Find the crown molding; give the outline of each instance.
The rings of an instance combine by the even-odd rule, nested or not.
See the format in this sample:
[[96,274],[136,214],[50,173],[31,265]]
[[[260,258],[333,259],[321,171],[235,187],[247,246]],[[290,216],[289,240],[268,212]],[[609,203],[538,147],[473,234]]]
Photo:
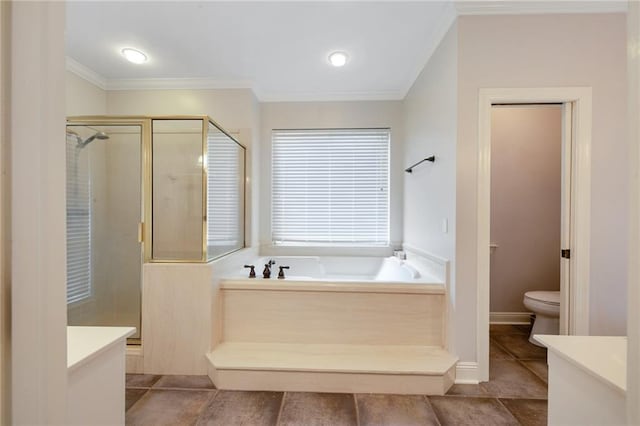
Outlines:
[[452,3],[446,3],[441,11],[441,15],[437,21],[437,25],[432,30],[428,48],[425,52],[424,60],[417,63],[416,67],[412,71],[409,76],[409,81],[404,89],[402,90],[400,99],[404,99],[407,95],[421,73],[424,69],[451,27],[456,21],[458,14],[456,9]]
[[593,13],[627,13],[627,2],[619,0],[589,1],[573,0],[552,1],[508,0],[496,0],[492,1],[476,0],[468,0],[464,1],[455,1],[455,8],[458,16],[469,15],[515,15],[538,14],[560,14]]
[[86,66],[78,62],[72,58],[68,56],[65,57],[66,63],[66,70],[71,72],[84,79],[94,85],[104,90],[107,90],[107,79],[103,76]]
[[392,90],[388,91],[370,91],[318,92],[292,92],[288,93],[284,92],[275,93],[261,92],[258,94],[256,91],[256,96],[260,102],[325,102],[364,101],[399,101],[404,99],[404,92],[401,90]]
[[275,92],[271,93],[265,92],[248,80],[220,80],[204,78],[161,78],[139,79],[108,79],[71,58],[67,57],[66,69],[102,89],[109,91],[142,90],[196,90],[219,89],[250,89],[259,102],[299,102],[322,101],[367,101],[400,100],[404,98],[405,91],[346,92]]
[[253,89],[253,82],[244,80],[221,80],[206,78],[149,78],[147,79],[108,79],[106,82],[106,90],[168,90],[191,89]]

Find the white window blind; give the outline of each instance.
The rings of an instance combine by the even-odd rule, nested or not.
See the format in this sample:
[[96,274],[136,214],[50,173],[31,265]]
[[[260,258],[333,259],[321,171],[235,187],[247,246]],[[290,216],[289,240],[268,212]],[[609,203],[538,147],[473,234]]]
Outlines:
[[242,200],[243,194],[242,190],[241,149],[233,140],[223,133],[214,129],[210,126],[207,143],[207,183],[208,187],[207,210],[207,245],[212,255],[216,256],[241,247],[243,243],[243,213]]
[[389,245],[389,153],[390,129],[325,129],[321,130],[274,130],[272,134],[272,240],[274,244],[301,243],[336,245]]
[[87,149],[78,148],[77,137],[73,134],[68,134],[66,141],[66,192],[67,256],[67,304],[83,300],[91,296],[91,190],[89,170],[89,157]]

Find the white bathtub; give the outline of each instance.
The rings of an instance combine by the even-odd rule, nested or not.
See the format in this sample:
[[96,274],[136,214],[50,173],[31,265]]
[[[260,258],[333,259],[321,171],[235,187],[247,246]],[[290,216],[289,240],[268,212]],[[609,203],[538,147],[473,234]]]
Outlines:
[[[393,257],[341,257],[319,256],[275,256],[255,258],[250,264],[255,266],[256,278],[249,279],[249,269],[240,264],[237,270],[223,279],[224,283],[228,285],[232,281],[247,284],[289,287],[291,285],[316,288],[323,285],[334,287],[341,284],[351,287],[355,284],[359,287],[366,285],[376,286],[379,291],[385,285],[397,288],[399,286],[421,286],[423,291],[429,291],[430,284],[440,292],[445,283],[422,265]],[[263,271],[269,259],[277,262],[271,268],[271,279],[263,279]],[[278,279],[279,266],[289,266],[284,271],[286,279]]]

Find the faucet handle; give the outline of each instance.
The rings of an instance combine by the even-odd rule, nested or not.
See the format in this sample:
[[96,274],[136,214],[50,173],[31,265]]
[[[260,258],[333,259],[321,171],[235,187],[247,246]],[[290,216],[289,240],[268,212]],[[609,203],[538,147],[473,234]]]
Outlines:
[[285,278],[284,269],[290,269],[290,267],[288,266],[279,266],[279,270],[278,279],[283,279]]
[[256,276],[255,270],[255,266],[253,265],[244,265],[244,268],[250,268],[249,277],[250,278],[255,278]]
[[276,261],[272,259],[271,258],[268,262],[270,268],[271,266],[276,264]]

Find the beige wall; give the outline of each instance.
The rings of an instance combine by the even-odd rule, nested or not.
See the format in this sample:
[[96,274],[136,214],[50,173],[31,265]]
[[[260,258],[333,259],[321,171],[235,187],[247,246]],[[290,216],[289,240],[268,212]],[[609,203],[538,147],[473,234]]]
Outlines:
[[100,88],[71,72],[66,71],[65,80],[66,102],[66,112],[67,116],[84,115],[102,115],[107,113],[107,104],[106,91]]
[[510,107],[493,107],[491,126],[491,242],[497,244],[497,248],[491,250],[490,267],[490,312],[527,312],[522,303],[524,292],[536,290],[560,291],[561,179],[562,116],[560,106],[547,106],[529,107],[514,106]]
[[[412,174],[403,173],[404,183],[403,233],[405,244],[449,260],[455,265],[456,207],[455,203],[457,112],[457,85],[458,37],[457,24],[453,24],[409,91],[403,103],[405,121],[404,132],[405,136],[404,157],[402,169],[430,155],[436,155],[435,163],[425,163],[415,168]],[[451,268],[449,280],[448,341],[453,343],[456,327],[466,327],[463,323],[458,324],[456,317],[456,289],[455,268]],[[447,232],[443,231],[443,221],[447,223]]]
[[379,102],[297,102],[266,103],[262,104],[261,125],[261,143],[262,149],[261,158],[260,193],[261,212],[259,225],[260,231],[260,244],[266,246],[271,245],[271,130],[276,129],[344,128],[391,127],[390,180],[390,237],[392,245],[400,245],[402,241],[402,176],[403,164],[402,155],[403,133],[402,103],[397,101],[381,101]]
[[[456,188],[456,278],[458,290],[457,325],[474,323],[476,319],[477,288],[476,263],[476,244],[478,113],[478,89],[485,87],[591,86],[593,90],[592,173],[590,327],[592,334],[625,334],[625,325],[627,226],[627,146],[625,142],[626,116],[626,97],[625,16],[619,14],[585,15],[465,16],[459,18],[458,115],[457,179]],[[475,360],[475,327],[468,327],[456,340],[456,349],[462,360]]]
[[247,246],[258,244],[257,225],[259,214],[258,191],[254,189],[254,181],[259,175],[260,145],[258,140],[260,117],[260,105],[250,89],[209,89],[207,90],[141,90],[107,91],[107,114],[112,115],[170,115],[207,114],[226,130],[233,133],[247,149],[246,162],[247,179],[246,192],[246,237]]

